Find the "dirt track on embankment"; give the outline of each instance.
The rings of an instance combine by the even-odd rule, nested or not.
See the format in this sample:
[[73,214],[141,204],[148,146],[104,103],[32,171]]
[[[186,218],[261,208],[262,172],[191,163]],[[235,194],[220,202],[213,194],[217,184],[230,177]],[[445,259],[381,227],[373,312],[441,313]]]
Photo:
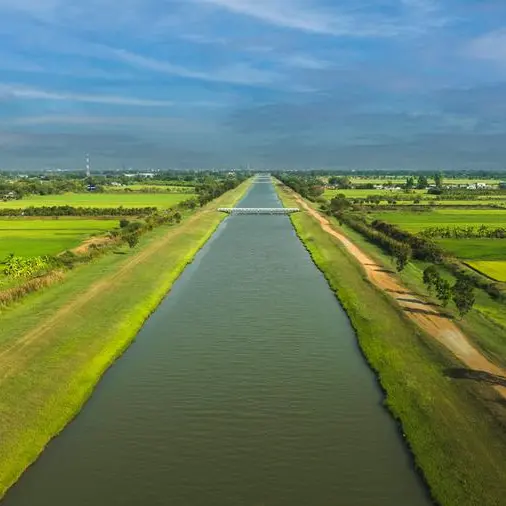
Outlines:
[[[363,267],[369,280],[376,286],[388,293],[405,312],[409,318],[427,333],[443,345],[469,368],[474,371],[487,373],[496,377],[506,378],[506,371],[489,361],[470,341],[458,326],[449,318],[440,312],[438,307],[425,300],[405,287],[383,266],[373,260],[344,235],[331,226],[329,220],[307,204],[301,197],[295,196],[298,203],[312,216],[319,222],[323,230],[340,241],[347,250]],[[494,385],[495,390],[506,399],[506,386]]]

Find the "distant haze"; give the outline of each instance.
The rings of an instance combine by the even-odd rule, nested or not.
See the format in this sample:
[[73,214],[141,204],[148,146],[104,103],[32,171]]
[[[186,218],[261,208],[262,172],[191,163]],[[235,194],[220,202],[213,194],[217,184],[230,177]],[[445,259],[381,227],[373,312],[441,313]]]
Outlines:
[[91,153],[92,168],[201,168],[251,166],[256,168],[417,169],[506,169],[506,2],[502,0],[373,0],[366,2],[347,0],[134,0],[119,2],[111,0],[0,0],[0,169],[84,168],[84,153]]

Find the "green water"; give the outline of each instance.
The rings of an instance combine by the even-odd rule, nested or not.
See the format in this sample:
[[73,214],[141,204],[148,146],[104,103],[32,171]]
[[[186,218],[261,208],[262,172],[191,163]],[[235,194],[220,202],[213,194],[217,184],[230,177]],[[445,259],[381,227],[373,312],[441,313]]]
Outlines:
[[[325,506],[422,506],[430,504],[394,423],[382,405],[382,395],[357,346],[356,337],[345,314],[295,234],[287,216],[231,216],[221,226],[139,334],[137,340],[106,375],[78,418],[54,441],[5,498],[2,506]],[[246,207],[279,207],[272,184],[256,183],[240,205]]]

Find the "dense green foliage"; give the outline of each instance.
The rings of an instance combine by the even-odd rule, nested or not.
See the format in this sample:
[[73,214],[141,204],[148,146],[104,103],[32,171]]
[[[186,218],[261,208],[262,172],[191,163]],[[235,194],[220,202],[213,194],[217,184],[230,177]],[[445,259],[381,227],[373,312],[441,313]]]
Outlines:
[[38,275],[42,272],[46,271],[50,268],[51,260],[49,257],[38,256],[34,257],[26,258],[10,254],[4,262],[4,268],[3,272],[7,277],[14,278],[24,278]]
[[452,238],[456,239],[479,238],[485,238],[506,239],[506,227],[490,227],[483,224],[479,226],[462,226],[430,227],[425,229],[420,232],[420,236],[427,238]]
[[75,207],[66,205],[64,206],[51,206],[29,207],[20,209],[12,208],[0,208],[0,216],[7,217],[20,217],[18,216],[33,217],[70,216],[93,216],[97,217],[106,216],[139,216],[148,215],[156,211],[157,207],[142,207],[138,208],[110,207],[103,208],[97,207]]
[[[311,200],[315,200],[324,194],[324,183],[318,178],[308,176],[307,174],[301,175],[290,173],[277,173],[273,175],[302,196]],[[342,184],[345,185],[346,183],[342,177]]]

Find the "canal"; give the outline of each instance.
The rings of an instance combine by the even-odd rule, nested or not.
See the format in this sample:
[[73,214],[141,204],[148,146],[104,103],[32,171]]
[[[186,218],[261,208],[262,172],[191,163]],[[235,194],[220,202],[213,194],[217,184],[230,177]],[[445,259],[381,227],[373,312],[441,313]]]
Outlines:
[[[40,458],[8,493],[1,506],[163,506],[425,506],[430,504],[394,423],[382,405],[382,395],[357,346],[356,338],[346,315],[295,234],[288,216],[236,216],[227,218],[139,333],[136,342],[107,373],[80,415],[48,447]],[[272,183],[255,183],[240,205],[244,207],[280,207]]]

